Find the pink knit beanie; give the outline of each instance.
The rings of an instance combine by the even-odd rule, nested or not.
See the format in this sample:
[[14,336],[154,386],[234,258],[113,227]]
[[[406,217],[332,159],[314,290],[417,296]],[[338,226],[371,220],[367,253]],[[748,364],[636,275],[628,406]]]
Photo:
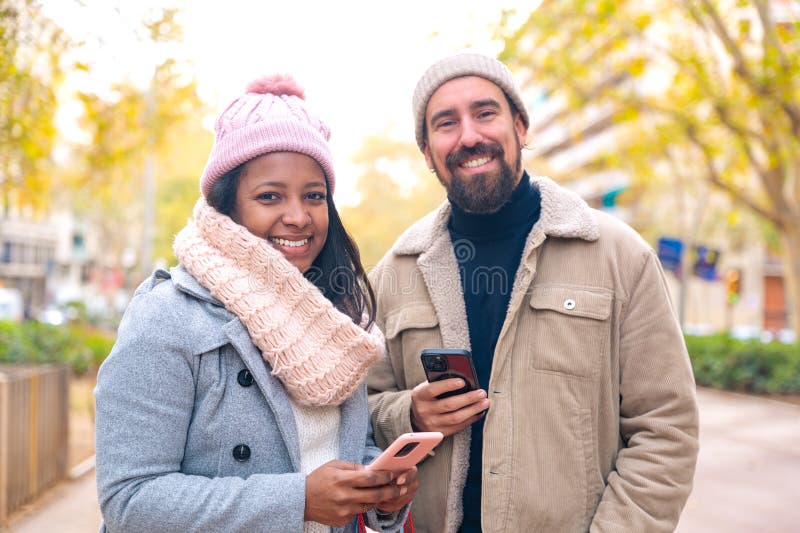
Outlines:
[[229,171],[254,158],[272,152],[296,152],[310,156],[318,162],[327,177],[329,194],[333,194],[335,182],[331,151],[328,145],[331,130],[306,107],[303,90],[291,76],[273,75],[255,80],[248,85],[245,94],[237,98],[222,111],[215,123],[215,141],[201,178],[201,191],[206,198],[215,181]]

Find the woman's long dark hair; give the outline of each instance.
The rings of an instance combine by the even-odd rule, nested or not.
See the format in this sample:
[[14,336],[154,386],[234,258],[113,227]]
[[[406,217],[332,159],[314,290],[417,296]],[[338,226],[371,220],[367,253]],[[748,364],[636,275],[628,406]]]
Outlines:
[[[365,329],[369,328],[375,319],[376,305],[374,293],[361,262],[359,251],[354,241],[345,229],[333,201],[331,194],[326,194],[326,201],[328,212],[328,232],[325,244],[311,266],[304,274],[338,310],[350,317],[358,325],[364,324],[364,317],[368,318]],[[206,198],[208,204],[229,217],[234,208],[240,175],[244,165],[240,165],[219,178],[212,186]]]

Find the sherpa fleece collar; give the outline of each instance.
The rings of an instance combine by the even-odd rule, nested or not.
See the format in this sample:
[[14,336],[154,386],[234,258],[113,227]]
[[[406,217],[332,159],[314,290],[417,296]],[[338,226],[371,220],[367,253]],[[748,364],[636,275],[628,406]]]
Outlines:
[[[540,232],[548,236],[566,238],[576,238],[591,241],[599,239],[599,225],[592,210],[581,197],[574,192],[560,186],[548,177],[537,176],[531,178],[531,184],[539,190],[541,197],[541,214],[530,235]],[[396,255],[418,255],[429,249],[439,236],[447,230],[447,225],[451,212],[451,204],[446,200],[438,208],[421,219],[400,236],[393,249]]]

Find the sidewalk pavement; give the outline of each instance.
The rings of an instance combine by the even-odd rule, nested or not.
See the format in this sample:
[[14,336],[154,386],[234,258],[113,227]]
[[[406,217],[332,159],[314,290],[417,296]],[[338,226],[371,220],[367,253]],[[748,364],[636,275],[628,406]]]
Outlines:
[[683,533],[720,532],[733,533],[787,533],[800,531],[800,493],[797,483],[800,478],[800,406],[741,394],[699,388],[698,395],[700,414],[700,450],[693,491],[684,510],[676,532]]
[[[699,458],[693,491],[675,532],[688,533],[724,532],[729,533],[787,533],[800,531],[800,500],[796,482],[800,477],[800,406],[756,397],[701,388],[698,392],[701,425]],[[102,519],[97,505],[94,470],[77,480],[63,483],[44,495],[31,511],[13,519],[9,532],[18,533],[43,533],[53,531],[64,533],[95,533]]]
[[9,529],[9,533],[97,533],[102,520],[97,500],[97,496],[94,469],[75,480],[65,481],[48,491],[33,504],[31,509],[20,513],[12,518]]

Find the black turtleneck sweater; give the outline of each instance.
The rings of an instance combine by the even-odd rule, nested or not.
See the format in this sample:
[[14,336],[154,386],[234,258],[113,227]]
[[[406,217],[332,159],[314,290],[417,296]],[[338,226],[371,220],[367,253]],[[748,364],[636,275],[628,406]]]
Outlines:
[[[540,214],[540,194],[531,184],[528,174],[524,173],[510,199],[498,212],[491,214],[469,214],[452,203],[452,213],[448,226],[458,264],[466,310],[472,354],[480,386],[488,391],[488,386],[495,347],[504,322],[514,280],[521,258],[526,239]],[[481,470],[484,418],[472,425],[469,468],[463,496],[464,518],[460,532],[481,532]]]

